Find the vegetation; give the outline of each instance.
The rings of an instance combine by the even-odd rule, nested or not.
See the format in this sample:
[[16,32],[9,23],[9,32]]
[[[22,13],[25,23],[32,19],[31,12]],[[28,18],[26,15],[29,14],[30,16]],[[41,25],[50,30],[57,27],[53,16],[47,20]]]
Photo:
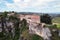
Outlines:
[[[0,39],[1,40],[19,40],[20,34],[20,30],[19,26],[20,22],[19,18],[18,18],[15,16],[10,16],[8,20],[5,19],[9,16],[7,16],[8,12],[4,12],[2,15],[1,17],[0,15],[0,19],[1,21],[0,22],[2,26],[2,32],[0,32],[0,36],[1,34]],[[11,28],[10,31],[8,30],[6,31],[9,31],[8,33],[4,30],[6,30],[5,27],[7,27],[6,21],[7,22],[10,21],[14,24],[15,31],[14,34],[15,34],[13,38],[12,34],[11,30],[12,32]],[[9,20],[10,19],[12,20]]]
[[52,23],[56,24],[59,29],[60,29],[60,17],[55,17],[54,19],[53,17]]
[[42,17],[40,19],[42,23],[51,24],[52,24],[52,21],[51,16],[48,15],[48,14],[44,14],[40,16]]
[[32,39],[30,40],[43,40],[43,38],[35,34],[33,36],[32,34]]
[[[0,32],[0,40],[18,40],[22,38],[20,37],[23,37],[23,40],[43,40],[43,38],[35,34],[29,34],[29,29],[27,25],[27,22],[24,18],[22,21],[18,18],[17,17],[16,15],[18,14],[13,15],[15,16],[8,16],[10,17],[7,16],[8,12],[4,12],[1,16],[0,14],[0,22],[2,26],[2,32]],[[50,28],[51,31],[53,36],[52,35],[52,40],[60,40],[60,38],[57,33],[52,31],[52,29],[56,29],[60,28],[60,18],[55,18],[52,20],[50,16],[46,14],[44,15],[42,15],[41,18],[41,22],[43,22],[47,24],[46,26]],[[13,35],[12,32],[7,32],[9,33],[6,32],[4,27],[6,26],[7,27],[6,21],[7,22],[6,18],[10,18],[7,20],[12,22],[14,26],[12,27],[15,29],[14,32],[14,36],[11,35]],[[51,23],[53,22],[54,23],[59,23],[56,25],[52,25]],[[14,12],[13,11],[13,13],[14,13]],[[48,26],[48,24],[49,24],[49,25]],[[19,25],[20,25],[20,26],[19,27]],[[21,36],[21,35],[22,35],[23,36]],[[51,22],[51,21],[52,21],[52,22]]]
[[52,22],[55,23],[60,23],[60,17],[57,17],[53,18]]

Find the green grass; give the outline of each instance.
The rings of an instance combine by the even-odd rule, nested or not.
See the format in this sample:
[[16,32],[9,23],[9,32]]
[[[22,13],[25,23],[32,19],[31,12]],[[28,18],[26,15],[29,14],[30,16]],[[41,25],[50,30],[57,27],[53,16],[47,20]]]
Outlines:
[[56,27],[60,29],[60,17],[56,17],[52,19],[52,23],[54,23],[58,26]]
[[52,19],[52,22],[55,23],[59,23],[60,25],[60,17],[56,17]]

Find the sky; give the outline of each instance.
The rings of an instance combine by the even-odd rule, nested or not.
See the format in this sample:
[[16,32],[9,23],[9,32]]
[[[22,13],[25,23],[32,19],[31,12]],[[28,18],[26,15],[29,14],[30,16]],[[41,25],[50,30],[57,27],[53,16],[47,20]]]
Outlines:
[[0,0],[0,12],[6,11],[10,11],[23,12],[34,12],[47,13],[60,13],[60,0]]

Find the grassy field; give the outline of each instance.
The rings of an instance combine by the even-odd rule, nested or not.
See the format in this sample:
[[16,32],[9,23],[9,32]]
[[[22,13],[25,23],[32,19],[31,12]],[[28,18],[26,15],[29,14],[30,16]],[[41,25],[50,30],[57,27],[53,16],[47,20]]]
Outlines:
[[56,17],[52,19],[52,23],[56,24],[59,29],[60,27],[60,17]]

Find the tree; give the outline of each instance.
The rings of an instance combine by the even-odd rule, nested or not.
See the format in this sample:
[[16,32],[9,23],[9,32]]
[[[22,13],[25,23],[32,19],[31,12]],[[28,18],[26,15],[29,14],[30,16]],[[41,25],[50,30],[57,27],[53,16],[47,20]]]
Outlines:
[[[14,29],[14,34],[15,34],[13,38],[11,34],[12,34],[12,32],[8,32],[6,35],[5,27],[8,28],[6,27],[7,19],[6,21],[7,15],[8,12],[4,12],[1,16],[0,14],[0,18],[2,27],[2,32],[0,33],[1,37],[0,35],[0,40],[19,40],[20,36],[20,27],[19,29],[20,19],[16,17],[18,16],[14,16],[18,14],[16,14],[13,16],[9,16],[9,20],[8,21],[13,23],[14,27],[13,25]],[[12,31],[11,29],[10,31]],[[7,29],[7,31],[8,31],[8,30]]]
[[14,34],[15,34],[13,38],[13,40],[19,40],[20,36],[20,30],[19,23],[20,25],[20,20],[19,17],[18,19],[16,15],[18,14],[15,15],[13,16],[8,17],[10,18],[8,19],[14,23],[14,30],[15,28],[14,32],[15,30]]
[[6,17],[7,17],[8,12],[6,10],[4,13],[3,11],[3,16]]
[[44,15],[41,15],[41,19],[40,19],[42,23],[51,24],[52,24],[52,20],[50,15],[46,14],[42,14]]
[[24,18],[21,22],[21,30],[20,28],[21,33],[25,30],[27,29],[27,22]]
[[18,40],[20,37],[20,27],[19,29],[20,20],[17,18],[16,18],[14,23],[15,33],[13,40]]
[[27,24],[27,20],[25,19],[23,19],[22,22],[25,27]]
[[7,25],[6,26],[6,21],[7,13],[9,12],[3,12],[3,13],[0,17],[1,22],[0,23],[2,27],[2,31],[0,35],[2,36],[1,39],[1,40],[5,39],[6,35],[5,36],[6,33],[5,28]]
[[31,40],[43,40],[43,38],[35,34],[31,36]]

